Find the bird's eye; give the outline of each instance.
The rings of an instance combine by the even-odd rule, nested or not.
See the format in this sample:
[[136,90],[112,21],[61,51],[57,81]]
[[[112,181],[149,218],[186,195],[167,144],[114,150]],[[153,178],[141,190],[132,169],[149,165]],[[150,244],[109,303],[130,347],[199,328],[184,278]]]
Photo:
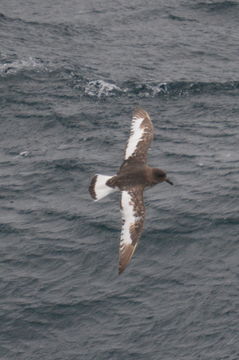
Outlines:
[[157,178],[161,180],[162,180],[166,177],[166,173],[163,171],[158,171],[157,174]]

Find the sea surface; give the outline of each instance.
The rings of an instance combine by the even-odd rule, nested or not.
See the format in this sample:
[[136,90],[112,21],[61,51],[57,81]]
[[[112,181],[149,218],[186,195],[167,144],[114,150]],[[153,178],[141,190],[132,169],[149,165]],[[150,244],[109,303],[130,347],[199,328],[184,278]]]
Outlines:
[[[100,0],[0,0],[0,304],[0,360],[239,360],[239,5],[239,1],[157,0]],[[128,138],[132,112],[137,105],[149,112],[155,128],[155,138],[149,153],[149,164],[166,170],[174,186],[163,183],[145,192],[146,217],[145,229],[131,263],[122,275],[118,276],[118,253],[121,222],[118,193],[94,203],[87,192],[90,179],[96,173],[114,175],[122,161],[125,144]]]

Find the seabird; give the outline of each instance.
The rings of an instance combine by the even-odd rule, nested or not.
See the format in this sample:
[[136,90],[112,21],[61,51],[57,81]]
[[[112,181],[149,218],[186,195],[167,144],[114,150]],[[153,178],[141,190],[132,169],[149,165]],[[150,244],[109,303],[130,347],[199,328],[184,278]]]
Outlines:
[[89,192],[92,198],[97,201],[117,190],[121,192],[121,201],[120,205],[122,217],[122,227],[120,240],[119,257],[119,275],[123,272],[133,256],[143,229],[145,214],[145,209],[143,195],[145,188],[151,187],[162,182],[166,182],[173,185],[167,176],[166,172],[160,169],[151,167],[147,165],[147,153],[151,142],[153,138],[153,126],[149,115],[144,109],[136,109],[133,113],[130,135],[125,149],[124,160],[116,175],[112,176],[97,174],[92,178],[89,188]]

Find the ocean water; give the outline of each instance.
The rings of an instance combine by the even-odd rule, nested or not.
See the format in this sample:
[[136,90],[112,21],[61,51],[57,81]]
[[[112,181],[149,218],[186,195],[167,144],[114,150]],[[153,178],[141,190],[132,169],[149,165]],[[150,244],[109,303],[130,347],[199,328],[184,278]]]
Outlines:
[[[238,75],[239,1],[190,0],[150,1],[134,0],[100,1],[72,0],[45,1],[2,0],[0,8],[0,140],[0,360],[13,360],[239,360],[238,316],[239,312],[239,203],[238,199],[239,157],[239,79]],[[114,174],[122,162],[124,147],[128,137],[132,111],[136,106],[141,106],[150,113],[155,129],[155,138],[149,153],[149,164],[166,170],[174,185],[160,184],[145,193],[146,214],[145,229],[134,257],[124,273],[118,277],[118,250],[121,224],[118,193],[95,204],[88,194],[89,180],[95,173]]]

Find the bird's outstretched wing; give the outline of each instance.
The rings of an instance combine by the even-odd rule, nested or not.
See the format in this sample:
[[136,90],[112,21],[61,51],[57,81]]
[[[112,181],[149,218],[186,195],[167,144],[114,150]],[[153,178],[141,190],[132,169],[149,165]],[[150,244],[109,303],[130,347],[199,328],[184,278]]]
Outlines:
[[147,157],[147,152],[149,148],[151,142],[153,138],[153,134],[154,132],[152,123],[148,113],[142,109],[136,109],[133,113],[132,121],[131,125],[130,136],[127,143],[124,156],[124,161],[123,165],[132,160],[137,162],[141,162],[146,163]]
[[130,261],[136,248],[141,234],[143,230],[144,219],[145,215],[145,210],[143,198],[143,187],[135,187],[127,191],[121,191],[121,203],[122,221],[123,221],[120,241],[119,258],[119,275],[123,272]]

